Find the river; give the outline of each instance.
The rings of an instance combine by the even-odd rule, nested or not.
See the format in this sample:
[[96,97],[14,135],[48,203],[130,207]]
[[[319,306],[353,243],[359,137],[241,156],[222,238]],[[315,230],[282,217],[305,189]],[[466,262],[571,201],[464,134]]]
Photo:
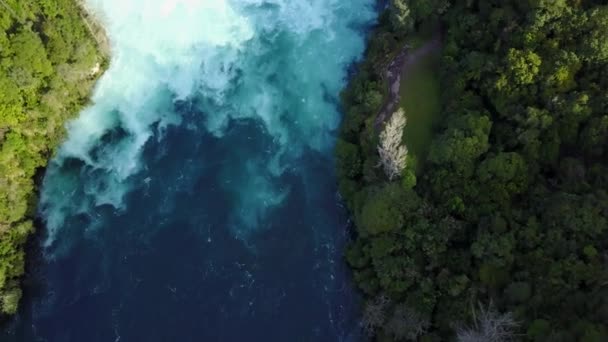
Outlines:
[[112,45],[112,62],[96,86],[91,104],[68,127],[68,137],[48,167],[40,197],[40,216],[46,227],[40,239],[42,257],[32,265],[21,310],[1,337],[8,341],[355,341],[361,338],[357,322],[358,300],[341,255],[348,235],[348,217],[337,194],[332,152],[340,117],[338,105],[340,90],[345,86],[348,67],[363,56],[365,34],[376,17],[372,0],[88,0],[88,5],[105,26]]

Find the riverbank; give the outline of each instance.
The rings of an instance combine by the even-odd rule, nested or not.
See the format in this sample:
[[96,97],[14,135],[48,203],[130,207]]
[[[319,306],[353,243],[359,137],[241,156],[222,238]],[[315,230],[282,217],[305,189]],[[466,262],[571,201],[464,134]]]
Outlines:
[[[605,176],[608,172],[608,130],[605,113],[608,101],[603,94],[608,85],[603,75],[608,63],[605,42],[607,7],[596,3],[561,5],[549,3],[522,8],[515,0],[484,8],[452,1],[409,0],[408,7],[395,0],[371,39],[367,57],[342,98],[346,114],[336,152],[341,191],[358,231],[346,254],[356,282],[367,299],[363,309],[363,328],[379,341],[443,340],[602,341],[608,339],[605,310],[608,296],[605,247],[608,242],[608,188]],[[386,67],[397,70],[406,56],[398,54],[406,37],[430,20],[439,21],[444,29],[440,56],[416,65],[416,75],[403,84],[395,71],[391,75],[393,89],[385,90]],[[393,147],[407,145],[407,153],[419,159],[415,181],[406,171],[400,177],[387,177],[379,166],[379,132],[398,106],[406,108],[407,126],[392,125]],[[430,113],[440,112],[440,119],[434,125]],[[396,105],[397,87],[402,96],[400,105]],[[587,25],[567,25],[571,22],[583,22]],[[385,63],[397,56],[396,64]],[[576,42],[570,37],[586,37]],[[550,37],[553,44],[543,44]]]
[[3,6],[12,9],[1,13],[0,40],[2,44],[4,57],[0,72],[1,95],[0,100],[1,115],[0,122],[0,314],[11,315],[17,311],[22,292],[21,280],[25,270],[25,245],[35,230],[33,223],[36,212],[38,186],[46,164],[66,134],[64,124],[86,106],[93,86],[107,64],[107,56],[90,33],[83,18],[87,16],[74,0],[61,0],[52,8],[33,3],[24,5],[11,1],[3,1]]
[[[425,159],[425,150],[420,147],[430,136],[439,112],[438,73],[441,44],[440,34],[435,25],[429,25],[435,33],[430,36],[412,31],[407,34],[401,33],[390,24],[390,6],[382,17],[378,26],[371,36],[365,59],[343,95],[343,103],[346,113],[336,151],[340,191],[352,215],[356,230],[356,236],[346,252],[346,258],[353,271],[355,281],[366,297],[366,302],[362,309],[362,329],[369,335],[385,341],[416,340],[426,334],[430,322],[422,314],[391,296],[391,292],[379,290],[383,287],[394,288],[406,286],[403,282],[403,272],[407,272],[407,257],[393,264],[392,260],[381,260],[387,264],[378,263],[377,267],[385,269],[388,273],[381,275],[369,270],[369,258],[362,249],[372,249],[383,257],[389,254],[398,238],[390,236],[389,230],[402,223],[403,218],[396,217],[403,210],[413,210],[419,199],[412,190],[416,183],[416,174]],[[404,109],[407,121],[402,142],[408,145],[407,165],[400,180],[391,183],[380,168],[377,150],[379,135],[385,128],[386,124],[399,109]],[[382,244],[370,245],[370,239],[379,234],[383,236]],[[418,326],[404,328],[400,326],[402,319],[406,325],[409,318]],[[413,96],[425,97],[409,102]],[[410,135],[405,137],[405,131],[415,131]],[[403,206],[409,208],[396,208],[396,202]],[[392,284],[394,277],[401,279]],[[388,320],[395,323],[388,326]]]

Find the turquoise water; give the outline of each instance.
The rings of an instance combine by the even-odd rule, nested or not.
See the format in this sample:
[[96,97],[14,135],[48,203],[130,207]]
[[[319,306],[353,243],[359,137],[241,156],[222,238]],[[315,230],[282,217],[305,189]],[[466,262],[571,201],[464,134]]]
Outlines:
[[348,67],[362,56],[365,32],[374,19],[373,0],[88,0],[89,6],[105,24],[112,42],[112,63],[94,90],[93,103],[68,125],[69,136],[47,170],[40,199],[40,214],[46,225],[42,255],[34,264],[24,305],[4,339],[19,341],[345,341],[359,339],[356,298],[341,256],[348,228],[347,216],[338,199],[333,171],[332,149],[340,117],[337,104],[340,90],[345,86]]

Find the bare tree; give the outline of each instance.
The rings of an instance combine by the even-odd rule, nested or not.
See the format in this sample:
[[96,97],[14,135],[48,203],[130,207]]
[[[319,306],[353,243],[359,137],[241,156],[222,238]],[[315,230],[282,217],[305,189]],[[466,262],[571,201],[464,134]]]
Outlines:
[[415,341],[418,337],[426,332],[429,326],[429,321],[421,316],[421,315],[414,310],[402,304],[396,307],[392,318],[388,322],[385,330],[397,340],[401,340],[406,339],[406,340]]
[[401,175],[406,166],[407,155],[408,151],[406,146],[402,144],[403,131],[406,125],[407,121],[404,110],[400,108],[399,110],[392,115],[380,135],[380,140],[378,148],[378,152],[380,157],[380,164],[383,168],[386,175],[391,181]]
[[478,316],[473,309],[474,320],[473,325],[469,327],[462,327],[458,328],[456,333],[458,342],[502,342],[513,341],[515,334],[515,329],[519,326],[510,312],[501,314],[496,311],[491,303],[487,309],[480,305]]
[[385,315],[386,309],[389,303],[389,299],[385,295],[381,295],[376,298],[368,302],[365,306],[361,323],[363,329],[369,336],[373,336],[378,328],[380,328],[384,323],[386,319]]

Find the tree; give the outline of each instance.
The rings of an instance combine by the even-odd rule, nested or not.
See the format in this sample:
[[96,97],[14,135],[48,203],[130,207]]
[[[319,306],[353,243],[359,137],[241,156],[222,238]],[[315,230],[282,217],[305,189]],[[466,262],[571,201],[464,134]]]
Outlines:
[[550,323],[548,321],[541,319],[535,319],[530,325],[527,330],[527,334],[533,341],[538,342],[546,341],[551,331]]
[[448,10],[451,5],[450,0],[410,0],[409,5],[413,16],[416,20],[421,21],[435,20],[434,15],[439,15],[444,13]]
[[340,139],[336,145],[336,152],[338,171],[339,176],[343,178],[348,178],[353,179],[360,175],[361,171],[361,159],[359,151],[357,146]]
[[588,20],[584,28],[584,36],[578,41],[581,45],[582,52],[581,54],[585,60],[595,62],[604,63],[608,61],[608,42],[605,37],[608,36],[608,8],[605,6],[598,6],[590,11],[588,15]]
[[406,146],[402,144],[403,131],[406,125],[407,121],[404,110],[400,108],[398,111],[393,114],[384,128],[380,135],[380,141],[377,149],[380,157],[380,162],[386,175],[391,181],[400,176],[406,167],[407,157],[408,151]]
[[33,78],[37,80],[41,80],[51,75],[54,69],[48,60],[45,48],[39,35],[26,28],[22,28],[13,38],[11,42],[12,48],[16,55],[13,61],[12,68],[26,71]]
[[418,313],[404,304],[399,304],[395,309],[392,317],[388,321],[386,328],[386,332],[397,340],[403,340],[416,341],[418,337],[425,333],[429,327],[429,321]]
[[[489,191],[479,194],[479,199],[487,203],[493,203],[499,206],[507,207],[514,196],[525,191],[528,183],[528,171],[526,161],[517,153],[512,152],[502,153],[485,158],[479,165],[476,172],[478,181]],[[496,207],[492,204],[491,208]]]
[[405,34],[412,30],[414,25],[414,20],[411,15],[407,0],[391,0],[391,7],[390,15],[391,23],[394,31],[401,34]]
[[374,299],[367,302],[363,311],[363,314],[361,322],[363,329],[369,336],[373,336],[378,329],[383,326],[386,319],[386,310],[389,304],[389,300],[385,295],[380,295]]
[[446,164],[454,166],[458,170],[465,170],[470,169],[472,162],[488,151],[490,147],[489,140],[489,136],[492,125],[492,123],[487,115],[480,115],[476,112],[469,112],[465,114],[457,116],[446,131],[433,141],[429,156],[429,160],[437,164]]
[[512,48],[508,51],[507,60],[507,68],[512,81],[520,85],[527,85],[533,83],[540,70],[541,58],[537,54],[532,51],[523,51]]
[[530,297],[532,292],[531,287],[528,282],[513,282],[506,288],[505,293],[506,297],[513,303],[525,303]]
[[405,222],[405,218],[404,211],[415,208],[419,204],[419,200],[414,192],[405,193],[398,183],[391,183],[376,189],[367,197],[361,211],[358,216],[358,226],[361,234],[368,235],[376,235],[387,232],[394,231],[402,227]]
[[501,314],[495,311],[491,304],[487,309],[480,305],[478,314],[473,309],[473,325],[468,327],[462,327],[458,328],[456,333],[458,342],[504,342],[513,340],[515,336],[515,330],[518,326],[511,313],[507,313]]
[[13,288],[6,292],[1,295],[2,308],[2,312],[9,314],[15,314],[17,311],[19,302],[22,294],[20,288]]

